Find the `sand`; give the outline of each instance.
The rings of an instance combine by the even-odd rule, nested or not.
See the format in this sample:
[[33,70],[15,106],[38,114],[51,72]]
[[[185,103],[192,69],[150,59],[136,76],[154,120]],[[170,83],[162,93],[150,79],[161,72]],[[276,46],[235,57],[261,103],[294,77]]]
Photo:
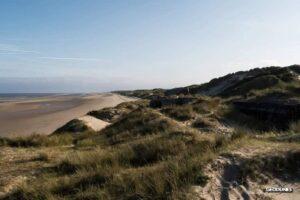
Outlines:
[[77,118],[82,121],[89,127],[95,131],[99,131],[109,125],[110,123],[104,121],[91,116],[86,115],[86,116],[81,117]]
[[[11,137],[29,135],[34,133],[43,134],[50,134],[55,130],[69,121],[75,118],[79,118],[85,116],[87,112],[107,107],[115,106],[120,103],[133,100],[133,99],[115,94],[106,93],[104,94],[72,95],[60,95],[45,97],[34,98],[30,99],[5,102],[0,103],[0,136],[6,136]],[[83,119],[94,129],[99,129],[107,124],[97,121],[97,119],[85,117]]]

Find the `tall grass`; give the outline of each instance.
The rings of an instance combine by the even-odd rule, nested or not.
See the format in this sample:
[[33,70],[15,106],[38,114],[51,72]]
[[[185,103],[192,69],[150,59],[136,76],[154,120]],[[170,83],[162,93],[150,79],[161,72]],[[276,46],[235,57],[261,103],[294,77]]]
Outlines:
[[104,147],[98,147],[91,150],[77,150],[69,154],[58,163],[52,170],[30,183],[30,187],[27,185],[23,186],[6,198],[9,199],[28,199],[32,200],[39,199],[128,199],[186,199],[185,194],[191,185],[205,185],[208,179],[203,172],[203,166],[218,154],[219,149],[223,148],[232,141],[244,137],[240,134],[230,137],[221,137],[213,134],[207,135],[194,132],[174,131],[159,135],[149,135],[137,140],[129,140],[125,143]]
[[188,105],[184,105],[186,106],[172,106],[165,108],[161,110],[162,112],[163,113],[170,117],[180,121],[186,121],[194,118],[195,117],[195,113],[193,111],[192,107]]
[[69,145],[73,143],[73,138],[70,134],[58,135],[49,136],[43,135],[34,134],[29,136],[24,137],[8,138],[0,138],[0,146],[20,147],[33,147],[50,146]]
[[163,116],[155,110],[146,108],[141,108],[143,109],[138,109],[128,114],[119,120],[115,123],[100,132],[105,135],[110,144],[116,144],[145,137],[145,136],[150,135],[161,134],[170,132],[176,130],[180,129],[176,123],[169,119]]

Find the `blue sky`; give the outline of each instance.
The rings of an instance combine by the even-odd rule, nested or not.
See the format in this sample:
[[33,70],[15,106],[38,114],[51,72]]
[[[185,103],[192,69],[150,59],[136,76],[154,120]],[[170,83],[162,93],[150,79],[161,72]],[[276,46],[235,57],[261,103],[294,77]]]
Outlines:
[[300,41],[300,1],[294,0],[254,0],[250,1],[238,0],[153,0],[149,1],[135,0],[109,0],[1,0],[0,5],[0,92],[85,92],[106,91],[118,89],[128,89],[161,87],[166,88],[206,82],[211,79],[235,71],[272,65],[287,65],[299,63]]

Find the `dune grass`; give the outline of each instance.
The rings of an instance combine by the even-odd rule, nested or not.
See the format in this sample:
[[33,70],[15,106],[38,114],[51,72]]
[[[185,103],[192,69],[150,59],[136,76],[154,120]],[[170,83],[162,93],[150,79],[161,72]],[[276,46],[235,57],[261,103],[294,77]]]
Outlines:
[[218,151],[233,141],[241,138],[241,136],[235,137],[221,137],[213,134],[207,135],[195,132],[171,131],[167,133],[156,135],[149,135],[141,139],[133,141],[129,139],[125,142],[111,146],[99,146],[88,150],[78,149],[70,153],[60,161],[50,170],[44,173],[41,177],[30,182],[29,185],[24,185],[10,195],[5,199],[105,199],[184,199],[186,192],[191,185],[205,185],[208,179],[203,172],[203,166],[217,155]]
[[135,110],[125,116],[115,123],[101,131],[101,134],[105,135],[110,144],[114,144],[121,143],[125,141],[134,140],[150,135],[161,134],[167,133],[172,131],[180,129],[176,123],[168,118],[162,115],[155,110],[147,108],[142,108]]
[[300,167],[300,151],[291,151],[283,153],[278,153],[274,155],[256,156],[252,158],[244,160],[241,167],[241,181],[244,182],[249,178],[253,180],[263,182],[261,183],[265,183],[269,180],[261,174],[263,174],[278,178],[279,179],[288,179],[292,180],[297,177],[298,170]]
[[195,113],[193,111],[192,107],[188,105],[186,106],[171,106],[163,109],[160,111],[170,117],[180,121],[186,121],[194,118],[195,117]]
[[91,111],[88,113],[87,114],[99,119],[102,120],[106,121],[111,123],[116,121],[117,119],[123,115],[125,115],[132,111],[138,109],[136,108],[140,108],[147,107],[147,106],[149,102],[146,100],[137,100],[139,101],[129,102],[124,102],[120,104],[115,107],[104,108],[100,110],[97,110]]
[[50,146],[54,146],[69,145],[73,143],[74,138],[70,135],[69,134],[48,136],[44,135],[33,134],[33,135],[23,137],[9,138],[0,138],[0,146],[19,147],[40,147],[45,146],[43,147]]
[[93,130],[82,121],[78,119],[74,119],[68,122],[64,125],[56,130],[55,130],[53,134],[58,134],[73,133],[80,133],[90,131],[90,132]]

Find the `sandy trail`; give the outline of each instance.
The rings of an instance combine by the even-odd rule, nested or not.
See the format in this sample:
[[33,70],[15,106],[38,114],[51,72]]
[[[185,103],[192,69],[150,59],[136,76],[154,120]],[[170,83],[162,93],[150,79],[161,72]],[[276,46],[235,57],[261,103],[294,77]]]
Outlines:
[[[256,155],[261,154],[272,154],[272,148],[266,147],[264,149],[252,148],[244,148],[234,151],[230,154],[225,156],[220,156],[210,164],[209,164],[205,170],[205,174],[208,174],[210,179],[208,183],[205,187],[197,186],[193,186],[192,189],[196,199],[203,200],[201,199],[212,200],[270,200],[287,200],[300,199],[300,186],[298,182],[285,182],[274,177],[270,178],[263,174],[260,175],[264,177],[269,180],[267,184],[258,183],[253,181],[247,180],[247,186],[240,183],[239,177],[241,169],[241,159],[250,158]],[[263,189],[270,186],[275,187],[287,187],[295,189],[293,193],[267,193],[263,192]]]
[[[120,103],[133,100],[134,99],[114,94],[107,93],[105,94],[73,95],[63,95],[51,96],[47,98],[44,97],[40,98],[27,99],[22,101],[0,103],[0,136],[12,136],[29,135],[33,133],[45,134],[49,134],[69,121],[75,118],[83,117],[88,112],[92,110],[101,109],[101,108],[115,106]],[[95,118],[91,121],[95,122]]]

